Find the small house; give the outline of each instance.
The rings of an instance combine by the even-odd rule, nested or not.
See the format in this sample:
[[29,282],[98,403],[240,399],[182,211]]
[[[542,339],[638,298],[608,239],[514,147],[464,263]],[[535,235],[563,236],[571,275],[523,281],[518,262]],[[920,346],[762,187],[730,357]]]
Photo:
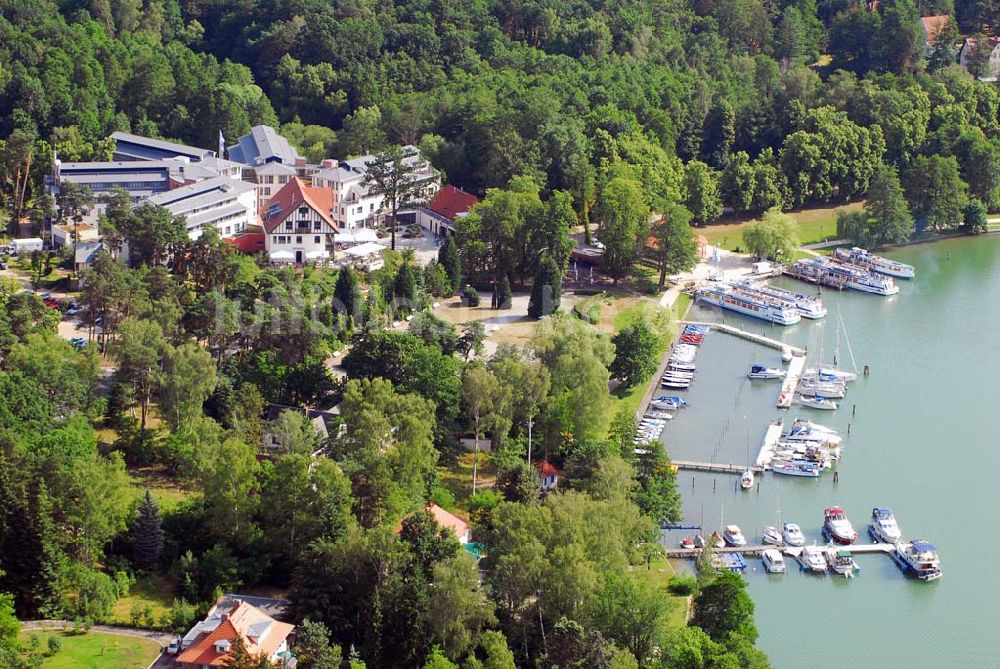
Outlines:
[[449,512],[432,502],[428,507],[428,511],[431,513],[438,525],[444,528],[452,530],[460,543],[464,545],[469,543],[471,536],[468,524],[463,520],[457,516]]
[[251,655],[265,655],[274,667],[294,664],[294,657],[289,649],[288,639],[295,629],[294,625],[277,620],[249,602],[237,597],[227,595],[220,598],[209,611],[207,617],[196,624],[181,640],[181,649],[176,660],[176,666],[182,669],[202,669],[231,666],[233,646],[239,638]]
[[329,189],[310,186],[298,177],[294,177],[265,204],[263,216],[265,243],[269,258],[274,263],[284,264],[293,263],[299,265],[309,262],[316,262],[330,257],[338,227],[332,216],[333,194]]
[[546,460],[542,460],[536,466],[539,478],[541,482],[541,487],[543,492],[548,492],[557,488],[561,473],[557,468]]

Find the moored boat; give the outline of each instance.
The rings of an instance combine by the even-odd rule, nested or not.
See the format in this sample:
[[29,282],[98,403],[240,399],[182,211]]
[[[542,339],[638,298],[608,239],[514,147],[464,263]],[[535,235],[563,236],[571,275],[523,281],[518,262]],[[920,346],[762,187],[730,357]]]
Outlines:
[[845,549],[829,549],[827,552],[827,561],[831,570],[835,573],[847,577],[851,577],[860,572],[860,568],[855,561],[851,552]]
[[800,321],[801,317],[799,311],[785,303],[771,299],[756,292],[749,291],[725,284],[699,288],[695,293],[695,300],[704,302],[746,315],[782,325],[791,325]]
[[926,541],[915,539],[910,541],[897,543],[892,555],[904,570],[920,580],[927,581],[932,581],[942,577],[942,572],[936,547]]
[[785,522],[782,526],[782,540],[788,545],[794,547],[799,547],[805,545],[805,538],[798,524]]
[[762,365],[754,364],[751,367],[747,375],[749,379],[766,380],[774,380],[783,379],[787,373],[783,370],[775,368],[768,368]]
[[819,378],[823,380],[840,381],[845,383],[857,380],[857,374],[853,372],[838,369],[838,368],[826,366],[821,366],[818,368],[810,368],[805,370],[803,374],[803,378]]
[[813,423],[807,419],[796,419],[782,437],[784,441],[805,442],[813,442],[835,444],[841,443],[842,439],[836,431],[827,427]]
[[853,544],[857,539],[857,533],[841,507],[837,506],[825,509],[824,518],[823,531],[829,540],[839,544],[846,545]]
[[769,573],[785,573],[786,567],[782,554],[777,549],[765,549],[762,554],[762,560],[765,570]]
[[755,478],[754,474],[752,470],[748,468],[743,473],[741,477],[741,488],[744,490],[748,490],[752,489],[754,484]]
[[737,525],[727,525],[724,530],[723,534],[723,538],[726,544],[730,546],[737,547],[747,546],[747,542],[740,529]]
[[873,509],[868,531],[875,540],[884,543],[890,543],[894,544],[900,541],[901,537],[901,533],[896,520],[891,510],[886,507],[877,507]]
[[758,291],[766,296],[786,302],[797,310],[804,318],[817,319],[827,316],[827,311],[818,297],[810,296],[805,294],[776,287],[770,284],[753,281],[749,279],[735,283],[738,287]]
[[909,279],[915,277],[915,268],[911,265],[888,259],[874,254],[867,250],[856,247],[849,249],[836,249],[834,254],[836,258],[890,276]]
[[806,396],[799,394],[797,397],[797,401],[800,405],[821,410],[835,410],[839,408],[839,404],[820,395]]
[[781,533],[777,528],[773,526],[766,525],[761,527],[761,532],[762,542],[767,545],[781,545],[783,541]]
[[770,463],[771,471],[776,474],[812,478],[818,478],[821,473],[821,466],[817,463],[786,459],[775,459]]
[[827,562],[824,556],[824,551],[818,547],[812,546],[804,546],[801,551],[798,558],[802,569],[815,573],[826,573],[827,569]]
[[825,398],[840,399],[844,398],[846,394],[846,389],[843,384],[809,381],[804,380],[800,382],[797,390],[801,395],[809,397],[821,396]]

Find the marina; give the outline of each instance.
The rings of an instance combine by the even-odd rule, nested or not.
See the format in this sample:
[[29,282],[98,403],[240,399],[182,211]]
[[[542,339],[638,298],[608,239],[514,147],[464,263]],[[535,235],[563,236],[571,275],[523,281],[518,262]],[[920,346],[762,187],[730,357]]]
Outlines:
[[[917,267],[916,281],[899,281],[900,299],[882,300],[851,290],[822,290],[830,324],[841,314],[849,332],[859,373],[839,411],[824,412],[793,406],[791,411],[776,410],[777,382],[750,381],[745,377],[752,363],[776,366],[781,345],[810,349],[802,370],[834,368],[835,327],[823,328],[824,320],[808,320],[783,328],[725,311],[726,328],[764,334],[770,343],[737,336],[716,336],[724,312],[703,303],[692,307],[686,320],[714,325],[698,355],[698,381],[682,395],[691,406],[663,432],[671,459],[731,463],[736,471],[744,461],[748,430],[752,449],[773,421],[783,417],[786,434],[795,418],[808,418],[838,431],[847,455],[818,480],[765,473],[750,492],[738,489],[732,473],[680,470],[677,477],[685,523],[714,518],[704,536],[720,526],[720,507],[725,506],[725,521],[740,524],[748,538],[746,577],[755,606],[760,646],[778,667],[808,662],[825,666],[939,666],[959,661],[982,667],[982,653],[1000,654],[1000,639],[994,639],[990,614],[1000,588],[981,576],[981,537],[1000,530],[1000,524],[986,510],[1000,500],[991,479],[1000,466],[1000,451],[983,446],[982,417],[991,415],[1000,399],[994,373],[1000,366],[1000,349],[986,343],[974,355],[978,362],[969,364],[970,349],[955,344],[955,333],[964,329],[977,341],[988,342],[1000,328],[1000,237],[952,240],[893,251],[890,256]],[[806,544],[821,546],[822,509],[840,503],[863,536],[874,506],[891,507],[907,538],[922,537],[938,548],[946,573],[940,580],[925,583],[906,574],[888,551],[880,558],[864,547],[884,543],[864,537],[848,549],[864,571],[858,579],[821,578],[801,570],[796,558],[783,552],[788,574],[768,574],[755,552],[764,546],[757,529],[775,523],[778,496],[781,520],[800,523]],[[951,411],[931,411],[916,407],[909,389],[925,387],[927,377],[934,378],[936,395],[947,398]],[[837,643],[830,633],[830,620],[837,620],[839,634],[867,640],[879,631],[893,637],[893,645]],[[667,530],[663,544],[673,554],[680,539],[690,532]],[[788,276],[772,282],[792,290],[803,288]],[[694,561],[687,557],[676,562],[680,569],[692,569]],[[954,463],[975,461],[976,467],[957,467]],[[895,474],[905,462],[905,475]]]

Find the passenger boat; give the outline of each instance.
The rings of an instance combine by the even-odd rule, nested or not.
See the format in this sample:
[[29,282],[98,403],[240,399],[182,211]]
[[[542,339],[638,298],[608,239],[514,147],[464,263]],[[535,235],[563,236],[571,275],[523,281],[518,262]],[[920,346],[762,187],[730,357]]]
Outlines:
[[897,543],[893,554],[894,558],[901,567],[916,578],[925,581],[933,581],[943,576],[936,548],[928,542],[921,540],[915,539],[910,541]]
[[858,535],[841,507],[830,507],[825,510],[824,517],[823,531],[829,540],[842,545],[849,545],[854,543],[857,539]]
[[751,367],[747,375],[749,379],[766,380],[774,380],[783,379],[787,373],[783,370],[775,368],[768,368],[762,365],[754,364]]
[[901,532],[891,510],[886,507],[875,507],[872,512],[871,521],[869,525],[869,533],[875,540],[884,543],[890,543],[894,544],[900,541],[901,537]]
[[849,249],[838,249],[834,251],[835,258],[890,276],[910,279],[915,277],[915,268],[911,265],[895,261],[873,254],[870,251],[856,247]]
[[782,538],[785,544],[794,547],[799,547],[805,545],[805,538],[800,528],[797,524],[785,522],[782,526]]
[[827,562],[824,556],[824,551],[818,547],[812,546],[805,546],[801,551],[798,558],[802,569],[815,573],[826,573],[827,569]]
[[799,312],[785,303],[770,299],[756,292],[751,292],[725,284],[700,288],[695,292],[695,300],[704,302],[750,316],[783,325],[795,324],[801,320]]
[[835,573],[847,577],[851,577],[860,572],[860,568],[855,561],[851,552],[845,549],[831,549],[827,551],[827,561],[831,570]]
[[898,294],[899,290],[892,278],[874,272],[860,266],[828,258],[806,258],[797,261],[793,267],[792,274],[801,278],[839,287],[846,287],[863,292],[885,296]]
[[800,405],[816,409],[825,410],[835,410],[840,407],[837,402],[827,399],[820,395],[810,396],[805,396],[799,393],[797,400]]
[[766,525],[761,527],[762,543],[769,545],[780,545],[783,543],[782,536],[778,529],[773,526]]
[[812,319],[818,319],[827,316],[827,311],[820,299],[809,295],[776,287],[772,285],[747,279],[734,284],[738,287],[759,292],[769,297],[780,300],[792,306],[804,317]]
[[741,488],[744,490],[748,490],[752,489],[754,484],[755,478],[754,474],[752,470],[748,468],[743,473],[741,477]]
[[797,460],[783,459],[775,459],[770,463],[771,471],[776,474],[813,478],[818,478],[821,473],[821,467],[819,464]]
[[782,555],[777,549],[765,549],[762,554],[762,559],[763,565],[767,573],[786,573],[786,565]]
[[730,546],[737,547],[747,546],[747,542],[740,529],[737,525],[727,525],[724,530],[723,534],[723,538],[726,544]]

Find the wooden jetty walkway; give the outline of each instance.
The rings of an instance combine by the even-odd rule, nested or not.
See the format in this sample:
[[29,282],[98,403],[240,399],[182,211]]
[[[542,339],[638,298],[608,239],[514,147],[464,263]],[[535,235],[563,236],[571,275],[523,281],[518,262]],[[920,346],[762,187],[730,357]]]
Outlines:
[[782,382],[782,386],[777,401],[777,407],[785,409],[790,408],[795,396],[795,394],[805,368],[806,360],[805,356],[793,355],[792,359],[789,363],[785,378]]
[[[766,549],[776,549],[788,556],[797,558],[804,547],[777,546],[771,545],[751,545],[753,546],[714,548],[714,553],[741,553],[747,556],[760,556]],[[844,545],[830,544],[815,546],[824,550],[849,550],[853,555],[864,554],[886,554],[891,555],[895,550],[894,544],[883,543],[871,544]],[[666,557],[678,559],[697,559],[701,554],[703,549],[697,548],[666,549]]]
[[804,356],[806,352],[804,349],[756,333],[743,330],[733,326],[722,323],[703,322],[693,321],[681,321],[681,325],[697,325],[712,328],[725,333],[773,348],[780,350],[788,349],[792,352],[793,356]]
[[764,437],[755,462],[757,469],[762,471],[769,466],[774,456],[774,453],[783,431],[783,422],[779,420],[770,423]]
[[[671,464],[681,470],[734,474],[741,475],[746,469],[745,465],[690,461],[678,460],[671,460]],[[760,473],[764,470],[758,466],[750,468],[756,473]]]

